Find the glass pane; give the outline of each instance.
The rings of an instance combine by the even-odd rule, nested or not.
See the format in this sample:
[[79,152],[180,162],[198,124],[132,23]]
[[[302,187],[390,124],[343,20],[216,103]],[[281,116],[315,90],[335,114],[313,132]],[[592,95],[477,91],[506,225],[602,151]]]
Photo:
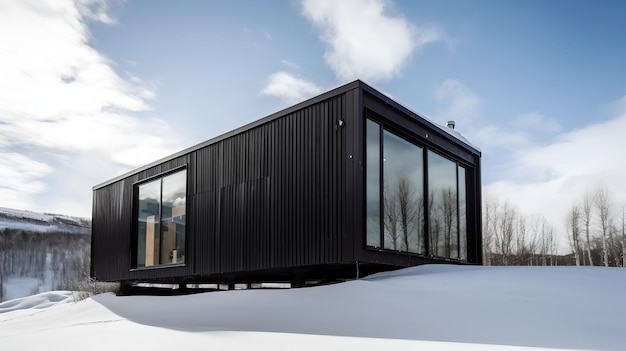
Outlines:
[[383,136],[383,180],[384,248],[419,253],[424,253],[423,226],[424,201],[423,188],[423,152],[421,148],[385,130]]
[[367,236],[366,241],[368,246],[381,247],[380,234],[381,230],[380,223],[380,125],[368,119],[366,127],[366,198],[366,209],[367,217],[366,226]]
[[161,183],[160,179],[139,186],[138,221],[137,225],[138,227],[137,240],[138,244],[137,249],[137,267],[158,265],[159,231],[160,216],[159,218]]
[[458,222],[457,218],[458,214],[457,179],[457,164],[431,151],[428,151],[428,176],[429,198],[428,210],[429,216],[429,232],[430,254],[436,256],[440,256],[452,258],[458,258]]
[[459,213],[459,243],[460,259],[467,260],[467,217],[466,194],[466,189],[465,168],[459,166],[458,171],[458,181]]
[[160,264],[180,263],[184,263],[186,214],[186,170],[185,170],[163,178],[162,198],[161,235]]

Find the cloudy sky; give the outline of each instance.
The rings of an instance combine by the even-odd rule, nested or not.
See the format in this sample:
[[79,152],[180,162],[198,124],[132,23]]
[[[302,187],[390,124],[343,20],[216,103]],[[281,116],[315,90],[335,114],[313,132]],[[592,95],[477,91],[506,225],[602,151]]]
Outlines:
[[0,207],[90,216],[92,186],[132,169],[208,139],[357,78],[392,96],[395,100],[441,124],[456,119],[457,130],[483,150],[483,182],[486,195],[509,199],[527,214],[542,214],[559,227],[566,209],[588,189],[604,182],[618,201],[626,200],[626,49],[626,4],[622,1],[585,1],[411,0],[279,1],[206,1],[8,0],[0,2]]

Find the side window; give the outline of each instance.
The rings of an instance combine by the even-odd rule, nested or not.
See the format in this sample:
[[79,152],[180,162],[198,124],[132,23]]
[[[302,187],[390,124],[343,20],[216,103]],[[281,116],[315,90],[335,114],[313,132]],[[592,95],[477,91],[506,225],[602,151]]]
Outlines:
[[186,204],[187,172],[183,170],[137,186],[136,214],[137,236],[136,267],[143,267],[181,263],[185,262],[186,210]]

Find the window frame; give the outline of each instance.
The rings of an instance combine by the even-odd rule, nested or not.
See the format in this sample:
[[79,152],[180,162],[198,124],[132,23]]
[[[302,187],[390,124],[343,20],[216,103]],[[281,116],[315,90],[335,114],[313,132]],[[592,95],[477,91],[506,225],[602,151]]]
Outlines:
[[[185,164],[151,176],[133,183],[132,213],[131,222],[132,220],[131,247],[131,267],[130,271],[147,270],[177,267],[183,267],[187,265],[189,249],[189,233],[188,229],[189,191],[189,174],[188,165]],[[161,226],[163,210],[163,179],[170,176],[183,171],[185,171],[185,222],[184,245],[184,255],[185,259],[183,262],[159,264],[147,266],[138,266],[139,226],[139,190],[140,186],[156,181],[160,181],[159,204],[159,236],[163,235]]]
[[[397,126],[387,119],[372,111],[366,110],[363,120],[363,147],[365,164],[363,168],[364,172],[363,185],[364,191],[363,220],[364,224],[363,243],[364,248],[369,251],[386,252],[411,256],[425,257],[465,263],[471,263],[473,255],[469,252],[470,246],[470,238],[476,235],[470,233],[470,222],[474,222],[468,216],[472,213],[468,210],[468,206],[475,195],[471,187],[470,176],[476,166],[456,156],[449,151],[427,139],[424,139]],[[421,149],[423,194],[424,198],[422,239],[424,243],[424,250],[420,253],[385,248],[384,235],[384,208],[382,201],[384,194],[384,185],[385,180],[383,160],[384,152],[384,135],[385,131]],[[429,151],[455,164],[456,190],[456,225],[458,258],[435,255],[431,254],[430,229],[430,218],[426,206],[431,201],[429,191]],[[368,243],[369,216],[368,200],[370,196],[368,192],[368,173],[369,167],[368,144],[367,138],[369,121],[378,125],[378,148],[379,162],[377,166],[379,185],[377,186],[378,194],[379,223],[380,241],[378,246],[374,246]],[[461,199],[465,200],[465,220],[464,225],[461,224]],[[465,176],[462,186],[459,178],[460,168],[462,168]],[[465,192],[462,197],[459,192],[462,188]],[[464,252],[461,245],[462,241],[465,245]]]

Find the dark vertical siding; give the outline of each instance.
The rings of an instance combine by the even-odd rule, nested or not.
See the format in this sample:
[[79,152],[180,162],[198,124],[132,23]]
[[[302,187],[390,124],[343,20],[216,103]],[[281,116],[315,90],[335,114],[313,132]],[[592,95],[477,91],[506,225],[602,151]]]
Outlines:
[[[340,94],[333,97],[292,112],[144,170],[94,191],[94,219],[93,268],[95,276],[102,280],[141,280],[197,276],[253,270],[342,262],[342,176],[342,129],[337,126],[344,113],[344,95]],[[187,251],[185,267],[164,267],[133,270],[133,190],[135,184],[180,168],[186,166],[188,177],[187,219]]]
[[342,160],[341,129],[337,128],[338,120],[342,117],[344,96],[340,95],[284,116],[196,151],[196,176],[198,193],[194,195],[196,235],[197,274],[207,274],[341,262],[342,231],[341,224],[342,206],[341,199]]
[[130,268],[131,241],[129,235],[131,231],[132,211],[132,195],[128,191],[132,186],[132,182],[128,180],[123,180],[93,192],[93,202],[92,241],[91,259],[93,276],[100,280],[106,280],[117,279]]

